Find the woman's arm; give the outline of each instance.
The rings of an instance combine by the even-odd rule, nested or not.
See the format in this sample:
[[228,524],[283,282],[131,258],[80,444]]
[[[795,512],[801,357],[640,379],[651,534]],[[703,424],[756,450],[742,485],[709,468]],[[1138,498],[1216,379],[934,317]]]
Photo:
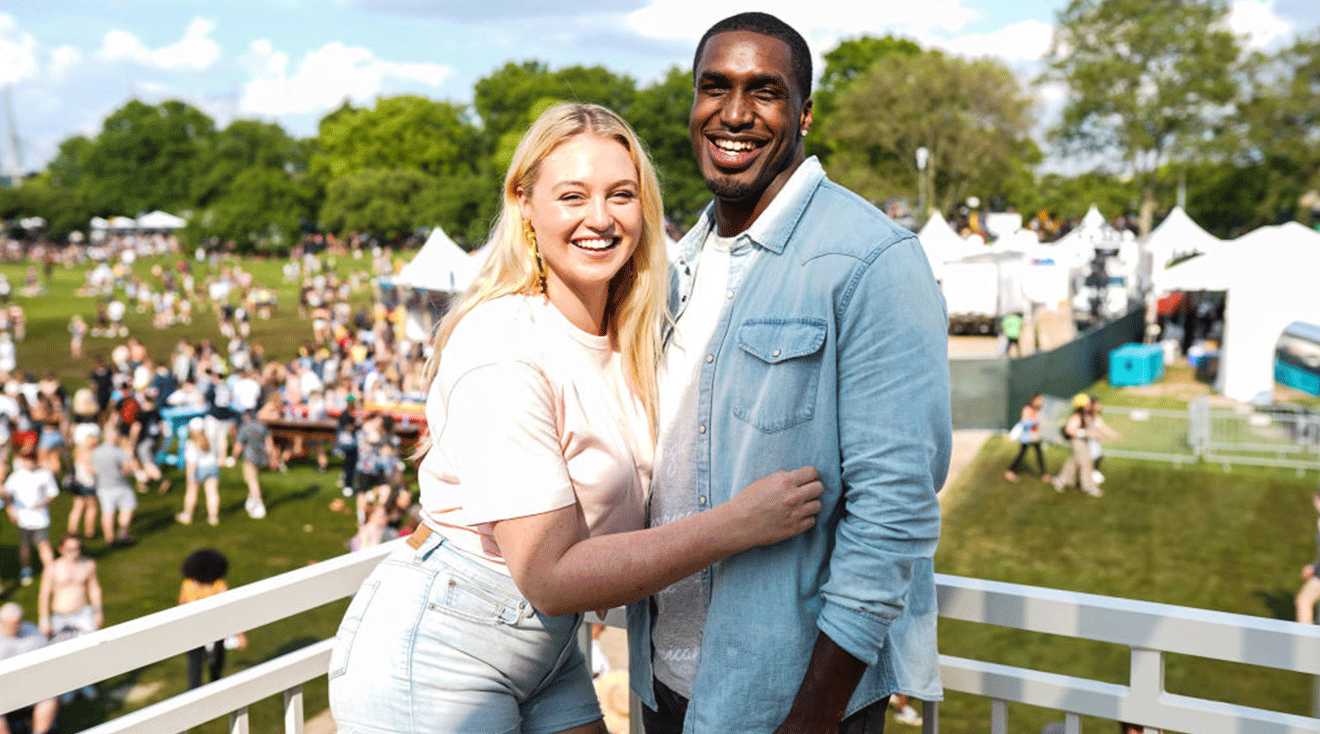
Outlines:
[[753,483],[725,504],[669,524],[637,531],[579,539],[580,527],[576,504],[536,515],[495,522],[493,532],[516,585],[538,611],[553,615],[610,608],[642,599],[726,557],[755,546],[771,544],[806,531],[814,525],[823,488],[813,467],[805,467],[787,472],[777,472]]

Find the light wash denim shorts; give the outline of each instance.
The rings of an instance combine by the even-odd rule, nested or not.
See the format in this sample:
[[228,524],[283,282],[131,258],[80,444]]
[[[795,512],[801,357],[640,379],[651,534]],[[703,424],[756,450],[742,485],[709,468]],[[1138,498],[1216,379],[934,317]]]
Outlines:
[[583,615],[546,616],[533,609],[508,576],[488,568],[460,552],[434,532],[415,549],[403,543],[372,572],[353,599],[338,630],[329,668],[330,708],[340,734],[403,734],[434,732],[552,734],[602,718],[585,659],[575,637]]

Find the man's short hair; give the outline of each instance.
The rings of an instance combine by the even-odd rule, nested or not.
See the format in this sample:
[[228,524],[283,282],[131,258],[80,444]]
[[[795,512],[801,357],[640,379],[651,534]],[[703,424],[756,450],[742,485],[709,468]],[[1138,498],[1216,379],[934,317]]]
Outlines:
[[720,33],[742,31],[756,33],[779,39],[789,46],[793,77],[803,100],[810,99],[812,88],[812,62],[809,48],[804,38],[794,29],[775,16],[762,12],[751,11],[734,15],[717,22],[707,30],[699,42],[694,54],[693,67],[694,83],[704,48],[711,37]]

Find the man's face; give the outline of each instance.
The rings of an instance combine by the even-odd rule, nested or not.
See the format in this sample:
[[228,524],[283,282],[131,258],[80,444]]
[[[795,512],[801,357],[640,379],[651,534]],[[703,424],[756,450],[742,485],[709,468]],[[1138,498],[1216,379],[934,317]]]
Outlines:
[[790,47],[781,40],[752,32],[738,31],[717,34],[709,39],[703,49],[695,75],[695,95],[690,117],[690,135],[700,172],[717,199],[727,202],[757,203],[779,175],[791,169],[799,159],[801,131],[811,126],[811,101],[803,100],[793,78]]
[[64,539],[59,548],[60,555],[63,557],[77,559],[81,554],[81,541],[73,537]]

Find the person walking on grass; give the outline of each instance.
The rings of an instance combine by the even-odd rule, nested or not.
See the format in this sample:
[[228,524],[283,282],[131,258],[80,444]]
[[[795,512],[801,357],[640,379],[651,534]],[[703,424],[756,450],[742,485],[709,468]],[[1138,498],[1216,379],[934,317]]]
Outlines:
[[19,453],[13,470],[6,479],[3,486],[4,494],[7,499],[10,517],[18,528],[19,538],[20,581],[24,587],[33,583],[34,575],[31,565],[31,549],[35,545],[44,569],[49,568],[54,559],[49,537],[50,514],[48,505],[60,492],[54,476],[48,469],[38,466],[36,450],[31,446],[25,446]]
[[1019,482],[1020,478],[1017,472],[1022,468],[1024,458],[1029,448],[1034,449],[1042,481],[1049,482],[1053,479],[1046,470],[1041,444],[1042,439],[1040,431],[1041,411],[1044,399],[1042,394],[1036,392],[1022,409],[1020,420],[1010,432],[1010,438],[1015,438],[1020,444],[1019,452],[1010,466],[1005,472],[1005,478],[1012,482]]
[[257,418],[255,410],[248,410],[243,415],[243,421],[237,432],[234,448],[234,457],[242,459],[242,474],[248,490],[248,495],[244,508],[252,519],[263,519],[266,513],[259,477],[260,467],[265,466],[272,470],[276,469],[276,454],[272,435],[269,428]]
[[120,432],[113,417],[104,425],[102,441],[91,453],[90,461],[94,471],[97,496],[100,506],[103,535],[106,543],[112,545],[126,545],[136,540],[128,532],[137,503],[136,495],[126,478],[136,470],[136,462],[120,444]]
[[[95,561],[82,554],[82,540],[72,532],[63,538],[59,547],[59,556],[43,573],[38,597],[39,627],[42,633],[54,641],[70,639],[99,630],[104,623],[101,589]],[[94,686],[88,685],[76,691],[70,691],[61,697],[62,703],[69,703],[79,694],[90,700],[95,699],[98,694]]]
[[1089,496],[1100,497],[1103,492],[1097,487],[1094,479],[1090,445],[1088,440],[1091,424],[1089,408],[1092,399],[1086,394],[1082,393],[1075,396],[1073,400],[1074,409],[1061,430],[1070,447],[1070,454],[1059,473],[1053,480],[1053,485],[1057,492],[1062,492],[1076,481],[1080,484],[1082,491]]
[[206,434],[204,419],[195,416],[188,424],[188,438],[184,448],[186,480],[186,485],[183,511],[176,516],[176,520],[184,525],[192,522],[199,486],[204,491],[207,508],[207,523],[213,527],[219,523],[219,509],[220,505],[218,487],[220,457]]
[[79,429],[74,431],[74,441],[71,470],[73,499],[66,527],[67,534],[76,535],[81,524],[84,538],[90,539],[94,538],[98,511],[96,477],[95,469],[92,463],[92,453],[99,442],[100,430],[94,422],[90,424],[79,424]]

